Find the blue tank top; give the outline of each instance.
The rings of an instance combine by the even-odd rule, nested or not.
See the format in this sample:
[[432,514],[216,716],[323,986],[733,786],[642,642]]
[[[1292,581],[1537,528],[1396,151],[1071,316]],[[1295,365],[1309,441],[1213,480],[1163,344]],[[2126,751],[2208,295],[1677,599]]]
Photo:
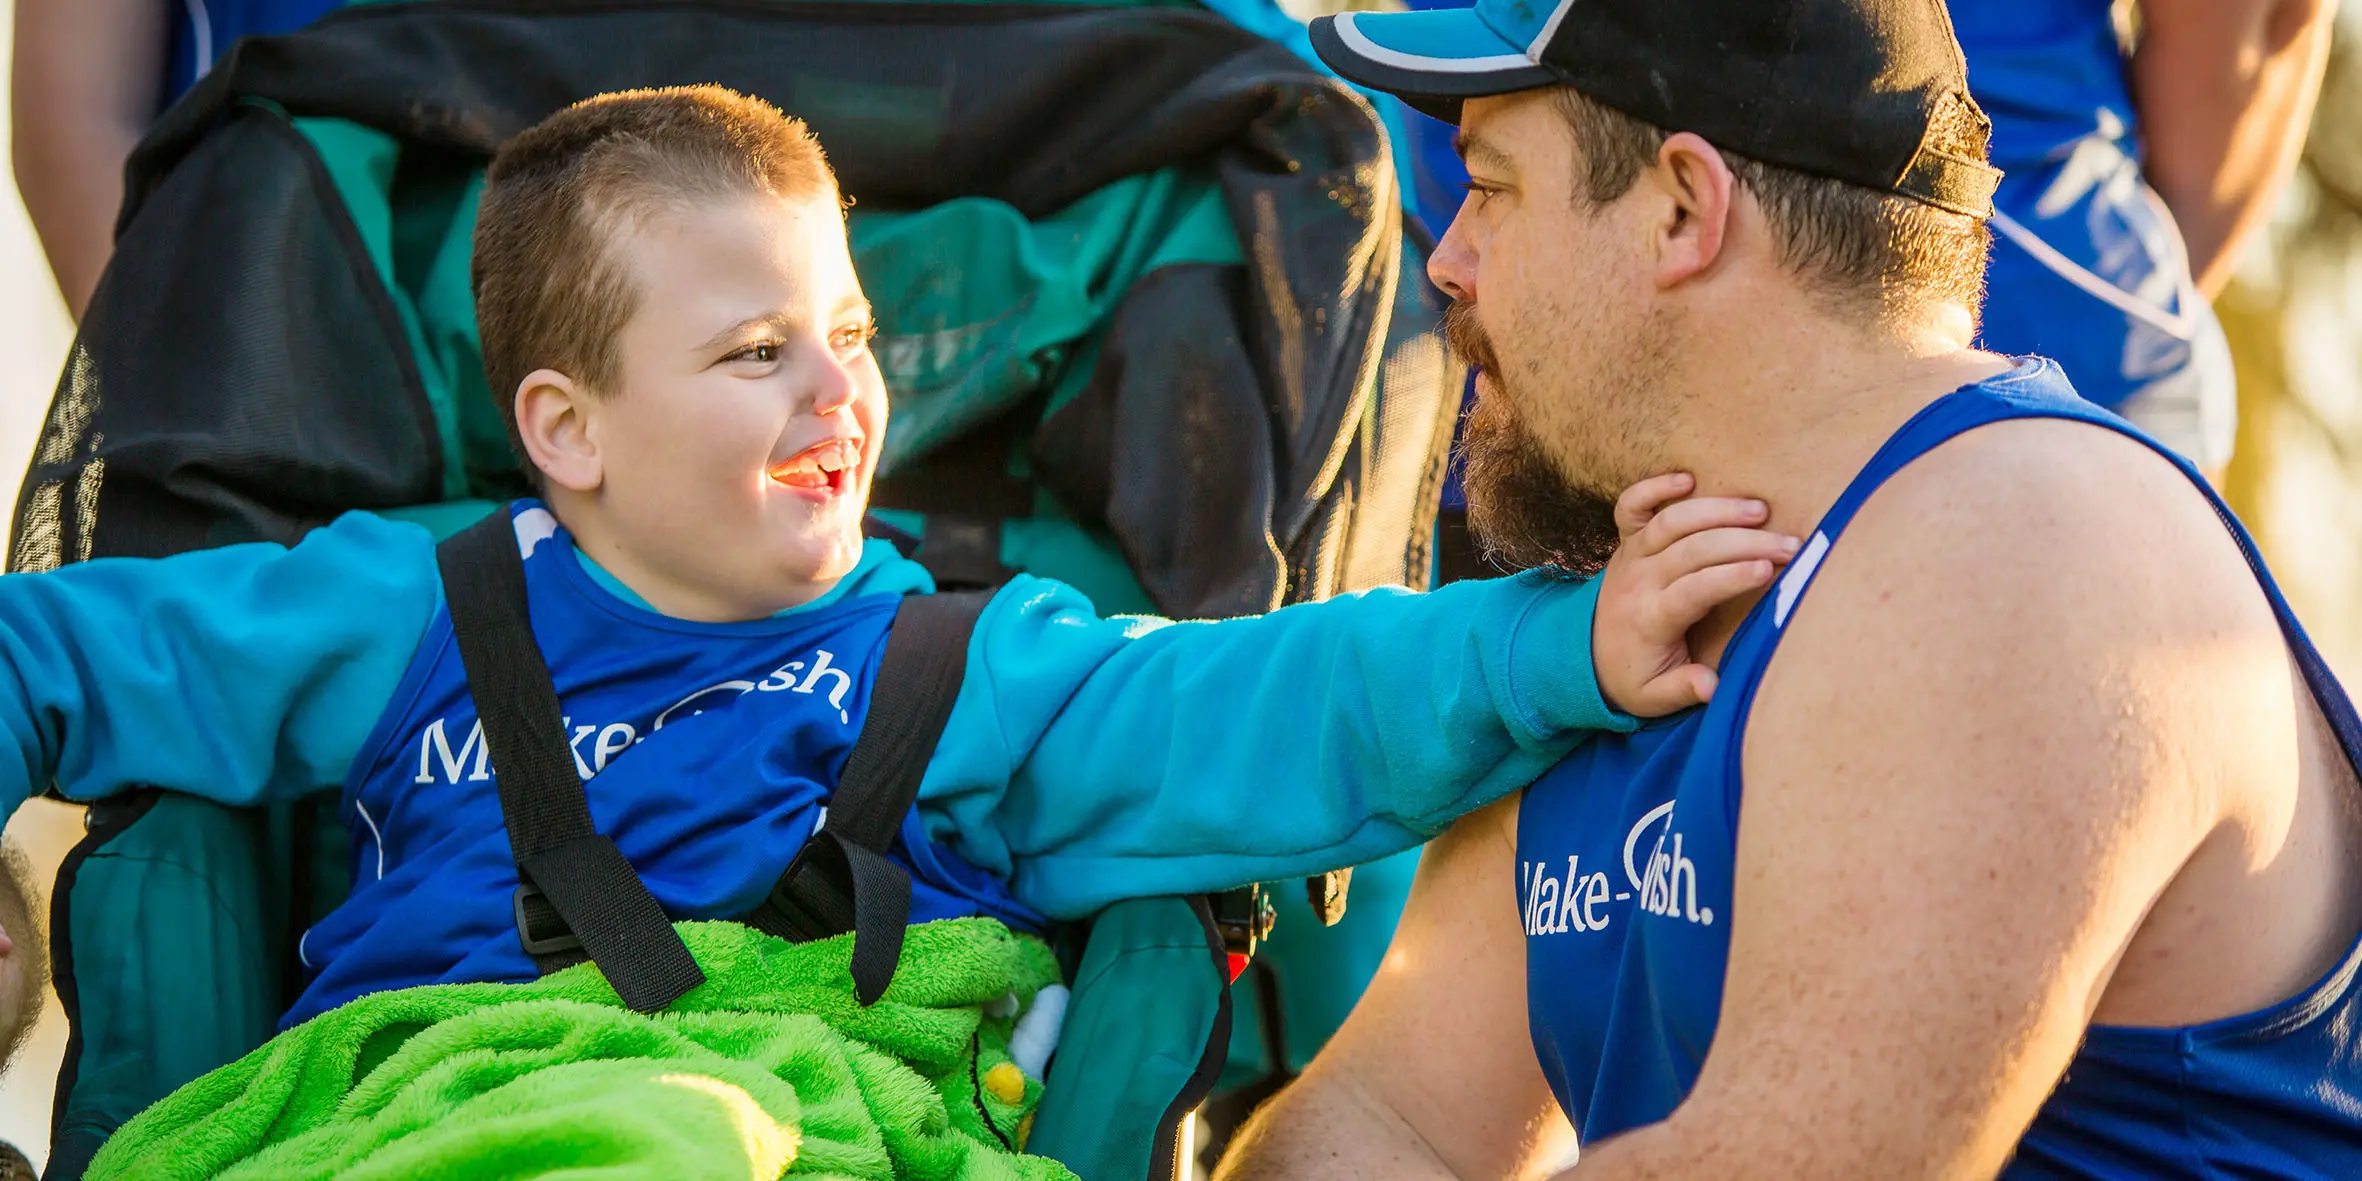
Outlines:
[[[674,919],[733,918],[758,904],[819,822],[864,720],[879,659],[901,601],[899,594],[856,595],[752,622],[709,624],[670,618],[622,601],[585,572],[570,538],[546,508],[525,500],[511,507],[524,561],[531,625],[551,671],[592,815]],[[352,766],[341,804],[353,838],[350,898],[305,934],[299,952],[317,974],[283,1022],[291,1025],[366,992],[431,982],[529,980],[538,975],[515,930],[511,899],[518,879],[473,701],[468,694],[447,608],[439,608],[392,700]],[[1024,928],[1041,924],[997,879],[927,841],[914,810],[890,854],[914,876],[912,921],[984,914]]]
[[[1889,440],[1829,511],[1780,582],[1744,620],[1728,646],[1713,702],[1621,736],[1601,735],[1566,758],[1525,791],[1517,841],[1532,1041],[1557,1100],[1587,1143],[1666,1118],[1686,1096],[1714,1038],[1727,960],[1742,745],[1751,702],[1788,618],[1822,560],[1861,505],[1897,470],[1959,433],[2009,418],[2058,418],[2101,425],[2149,443],[2205,489],[2195,471],[2121,421],[2079,399],[2054,364],[2032,359],[1999,378],[1954,392],[1923,410]],[[2182,1028],[2094,1027],[2003,1174],[2010,1178],[2362,1177],[2362,945],[2322,980],[2280,1004],[2243,1016]],[[2316,700],[2332,723],[2349,760],[2362,756],[2362,729],[2349,702],[2291,613],[2245,533],[2215,500],[2275,612]]]

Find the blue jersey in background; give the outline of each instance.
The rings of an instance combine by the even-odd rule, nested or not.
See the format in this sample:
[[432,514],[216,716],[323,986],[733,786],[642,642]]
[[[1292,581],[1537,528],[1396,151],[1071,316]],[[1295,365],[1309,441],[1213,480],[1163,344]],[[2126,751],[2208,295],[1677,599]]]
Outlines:
[[1958,0],[1949,10],[1968,63],[1971,92],[1993,121],[1992,160],[2007,174],[1995,198],[1994,243],[1982,328],[1983,347],[2013,355],[2036,354],[2057,359],[2083,397],[2126,415],[2183,456],[2210,470],[2228,462],[2235,425],[2235,384],[2226,340],[2209,304],[2195,289],[2181,238],[2167,209],[2141,176],[2137,117],[2110,0]]
[[240,37],[281,33],[301,28],[343,4],[343,0],[171,0],[172,20],[163,105],[168,105],[189,89]]

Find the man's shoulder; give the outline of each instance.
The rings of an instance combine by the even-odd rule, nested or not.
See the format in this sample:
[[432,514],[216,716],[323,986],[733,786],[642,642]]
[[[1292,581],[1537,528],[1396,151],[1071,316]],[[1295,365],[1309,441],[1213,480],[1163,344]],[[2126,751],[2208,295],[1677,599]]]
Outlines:
[[2058,418],[2020,418],[1985,425],[1950,439],[1896,472],[1868,498],[1847,528],[1826,576],[1851,568],[1897,592],[1888,598],[1899,611],[1941,611],[1982,604],[2002,623],[2044,615],[2043,606],[2081,613],[2104,603],[2126,608],[2202,607],[2210,600],[2251,596],[2254,582],[2235,539],[2207,493],[2175,463],[2144,441],[2102,425]]
[[2074,717],[2116,716],[2133,698],[2187,684],[2198,651],[2223,665],[2221,684],[2285,666],[2284,640],[2257,580],[2214,502],[2180,467],[2139,439],[2100,425],[2057,419],[2012,419],[1965,432],[1899,470],[1869,498],[1829,551],[1787,625],[1763,687],[1770,700],[1802,690],[1811,714],[1895,733],[1921,722],[1938,729],[2008,714],[2003,729],[2042,730]]

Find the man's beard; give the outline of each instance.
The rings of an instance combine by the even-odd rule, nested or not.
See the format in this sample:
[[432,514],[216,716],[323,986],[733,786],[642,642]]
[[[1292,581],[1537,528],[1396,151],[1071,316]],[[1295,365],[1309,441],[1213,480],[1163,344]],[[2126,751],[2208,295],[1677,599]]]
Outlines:
[[1580,485],[1562,473],[1541,442],[1511,406],[1504,384],[1505,374],[1471,304],[1457,300],[1446,309],[1445,327],[1452,350],[1467,363],[1480,367],[1494,387],[1492,395],[1480,397],[1465,420],[1459,446],[1470,529],[1487,561],[1504,571],[1551,566],[1588,578],[1601,572],[1618,544],[1614,496]]

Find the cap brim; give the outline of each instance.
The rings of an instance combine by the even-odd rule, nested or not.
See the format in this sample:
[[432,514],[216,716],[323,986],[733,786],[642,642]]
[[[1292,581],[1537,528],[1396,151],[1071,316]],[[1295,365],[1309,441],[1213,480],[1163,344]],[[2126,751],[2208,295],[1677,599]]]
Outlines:
[[1348,81],[1395,95],[1416,110],[1448,122],[1457,122],[1465,98],[1503,94],[1555,84],[1561,79],[1482,21],[1471,8],[1388,13],[1352,12],[1312,20],[1309,31],[1312,44],[1322,60]]

